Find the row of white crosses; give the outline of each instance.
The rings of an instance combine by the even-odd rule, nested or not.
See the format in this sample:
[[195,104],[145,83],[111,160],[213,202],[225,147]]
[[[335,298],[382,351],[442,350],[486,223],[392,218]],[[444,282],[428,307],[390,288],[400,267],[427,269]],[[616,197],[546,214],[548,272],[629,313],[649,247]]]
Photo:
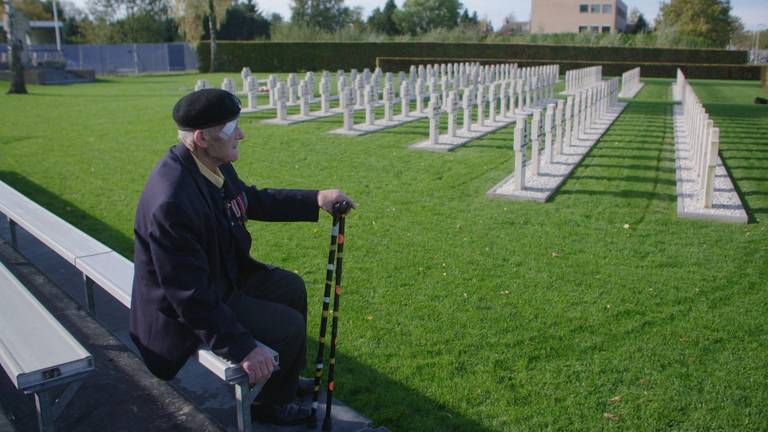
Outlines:
[[[468,85],[461,89],[460,93],[455,90],[450,90],[441,105],[431,105],[428,114],[430,121],[428,145],[432,147],[438,146],[441,110],[448,113],[448,122],[446,138],[450,142],[460,134],[465,137],[471,137],[473,110],[477,109],[477,122],[473,129],[484,129],[487,125],[497,129],[515,120],[515,114],[521,111],[525,111],[538,104],[540,100],[553,98],[559,70],[556,64],[529,68],[509,68],[507,73],[496,74],[493,65],[489,68],[482,67],[476,70],[481,72],[475,76],[483,77],[477,84],[472,84],[472,79],[466,81]],[[457,113],[460,107],[463,111],[463,125],[460,131],[456,129]],[[438,96],[432,100],[441,100]],[[420,143],[415,148],[423,147]]]
[[640,79],[641,73],[640,67],[637,67],[622,74],[622,81],[620,97],[625,97],[630,98],[634,96],[639,90],[642,86]]
[[[563,155],[569,146],[580,145],[582,137],[594,123],[606,117],[610,107],[618,102],[618,79],[614,79],[577,91],[575,95],[567,97],[565,101],[561,100],[547,105],[544,111],[539,108],[534,108],[530,126],[527,113],[520,115],[517,122],[514,135],[515,169],[512,181],[512,190],[521,191],[525,189],[526,169],[526,151],[529,144],[531,145],[531,162],[528,167],[534,176],[539,176],[541,165],[541,138],[544,137],[544,164],[553,164],[559,156]],[[542,111],[544,116],[542,123]]]
[[565,77],[566,85],[565,94],[572,94],[578,90],[598,84],[602,81],[602,66],[595,66],[567,71]]
[[718,158],[720,135],[719,128],[715,127],[691,86],[684,79],[681,92],[684,132],[687,136],[689,148],[688,158],[694,172],[696,189],[704,198],[704,208],[711,208],[714,189],[715,174]]

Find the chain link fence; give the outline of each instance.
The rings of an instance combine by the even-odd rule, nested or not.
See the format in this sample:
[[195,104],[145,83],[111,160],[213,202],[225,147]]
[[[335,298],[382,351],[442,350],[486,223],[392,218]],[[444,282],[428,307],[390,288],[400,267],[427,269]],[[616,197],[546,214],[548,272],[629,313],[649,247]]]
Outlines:
[[[163,43],[161,44],[149,44],[79,45],[62,45],[61,55],[56,49],[55,45],[31,45],[26,48],[26,54],[32,64],[37,65],[53,61],[62,61],[62,55],[68,69],[92,69],[97,74],[160,72],[181,71],[198,69],[197,53],[186,43]],[[0,64],[8,64],[8,48],[6,44],[0,44]]]

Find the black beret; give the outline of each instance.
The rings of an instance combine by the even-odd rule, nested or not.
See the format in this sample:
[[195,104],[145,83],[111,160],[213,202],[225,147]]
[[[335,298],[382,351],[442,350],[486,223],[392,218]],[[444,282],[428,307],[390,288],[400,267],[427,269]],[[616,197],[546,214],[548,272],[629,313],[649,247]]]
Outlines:
[[241,110],[239,99],[227,91],[219,89],[202,89],[193,92],[181,98],[173,108],[173,118],[179,130],[190,131],[208,128],[224,124],[237,118]]

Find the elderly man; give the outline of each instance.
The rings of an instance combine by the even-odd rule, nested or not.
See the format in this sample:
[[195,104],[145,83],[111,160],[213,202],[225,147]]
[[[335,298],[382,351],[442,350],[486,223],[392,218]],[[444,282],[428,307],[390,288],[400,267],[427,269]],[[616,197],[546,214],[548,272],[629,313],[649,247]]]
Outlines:
[[[216,353],[241,365],[252,383],[267,381],[252,410],[254,419],[275,424],[300,424],[308,421],[309,411],[294,402],[296,395],[311,390],[311,380],[298,378],[306,358],[306,293],[303,280],[294,273],[259,262],[250,257],[252,238],[245,225],[248,219],[267,221],[317,221],[319,207],[331,213],[334,203],[350,198],[338,190],[256,189],[240,180],[232,165],[239,157],[239,143],[245,137],[238,125],[241,102],[227,91],[205,88],[181,98],[173,109],[173,117],[178,127],[180,143],[172,147],[151,173],[137,207],[135,226],[135,268],[131,313],[131,335],[149,369],[160,378],[170,381],[202,342]],[[277,368],[271,355],[257,340],[279,352],[280,364]]]

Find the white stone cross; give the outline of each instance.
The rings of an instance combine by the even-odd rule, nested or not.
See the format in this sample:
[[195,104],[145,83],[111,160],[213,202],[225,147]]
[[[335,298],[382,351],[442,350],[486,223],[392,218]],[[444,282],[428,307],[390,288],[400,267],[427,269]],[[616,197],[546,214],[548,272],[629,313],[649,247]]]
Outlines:
[[416,98],[416,112],[420,114],[424,111],[423,103],[424,91],[424,81],[422,78],[418,78],[416,82],[415,92]]
[[514,135],[514,164],[515,166],[512,186],[514,190],[521,191],[525,189],[525,157],[528,141],[528,128],[527,115],[519,115],[516,120],[516,125]]
[[283,121],[286,120],[287,112],[286,105],[287,91],[285,83],[281,82],[277,84],[276,91],[277,116],[277,120]]
[[486,86],[482,84],[478,86],[476,102],[478,111],[477,114],[477,124],[481,127],[485,126],[485,115],[486,93]]
[[321,112],[325,114],[329,112],[330,106],[330,94],[331,92],[329,78],[325,73],[320,80],[319,89],[321,100]]
[[534,176],[539,176],[540,160],[540,142],[541,120],[541,109],[535,108],[537,109],[533,109],[533,114],[531,128],[531,146],[532,144],[531,152],[531,171]]
[[353,88],[349,87],[344,87],[340,95],[340,96],[343,101],[344,108],[343,111],[343,129],[349,131],[353,130],[354,110],[354,104],[355,92]]
[[365,82],[363,75],[357,75],[357,76],[354,82],[354,86],[356,94],[356,99],[355,103],[356,107],[361,108],[364,106],[364,102]]
[[545,147],[544,145],[545,163],[548,164],[552,164],[554,159],[553,154],[553,125],[555,113],[555,104],[548,104],[546,110],[545,120],[544,124],[545,136]]
[[554,153],[553,158],[562,154],[563,136],[563,120],[565,105],[565,101],[558,99],[557,103],[557,107],[555,113],[555,124],[556,130],[554,148]]
[[376,97],[374,93],[373,85],[366,85],[364,91],[364,100],[365,110],[366,124],[371,126],[375,125],[375,114],[374,110],[376,101]]
[[276,107],[276,90],[278,82],[276,75],[272,74],[268,77],[267,85],[269,93],[269,107]]
[[248,93],[247,82],[249,77],[253,76],[252,75],[250,68],[246,67],[244,67],[241,71],[241,76],[243,84],[243,88],[246,93]]
[[384,90],[383,94],[384,108],[384,119],[387,123],[392,121],[392,115],[394,99],[394,94],[391,82],[385,82]]
[[458,106],[456,92],[457,91],[450,91],[445,104],[445,109],[448,114],[448,126],[447,135],[451,138],[456,137],[456,115]]
[[497,84],[492,82],[489,86],[489,118],[490,122],[495,123],[496,121],[496,106],[498,97],[497,94]]
[[309,81],[305,80],[301,80],[299,85],[300,107],[300,113],[303,118],[309,116],[310,99],[311,95],[311,89]]
[[440,116],[441,112],[439,104],[433,101],[429,103],[427,114],[429,118],[429,141],[431,145],[437,145],[439,141],[439,130]]
[[409,116],[410,101],[409,86],[408,81],[400,81],[400,92],[401,114],[404,120],[406,118]]
[[566,148],[566,147],[570,145],[572,141],[572,135],[573,113],[573,96],[568,96],[566,101],[564,119],[565,127],[564,131],[565,135],[562,144],[559,149],[560,153],[557,154],[562,154]]
[[471,131],[472,115],[472,108],[475,103],[474,87],[468,87],[464,89],[462,102],[463,114],[463,130],[466,134]]
[[297,78],[295,73],[289,73],[287,80],[287,85],[289,93],[288,96],[288,103],[293,105],[297,102],[298,85]]

